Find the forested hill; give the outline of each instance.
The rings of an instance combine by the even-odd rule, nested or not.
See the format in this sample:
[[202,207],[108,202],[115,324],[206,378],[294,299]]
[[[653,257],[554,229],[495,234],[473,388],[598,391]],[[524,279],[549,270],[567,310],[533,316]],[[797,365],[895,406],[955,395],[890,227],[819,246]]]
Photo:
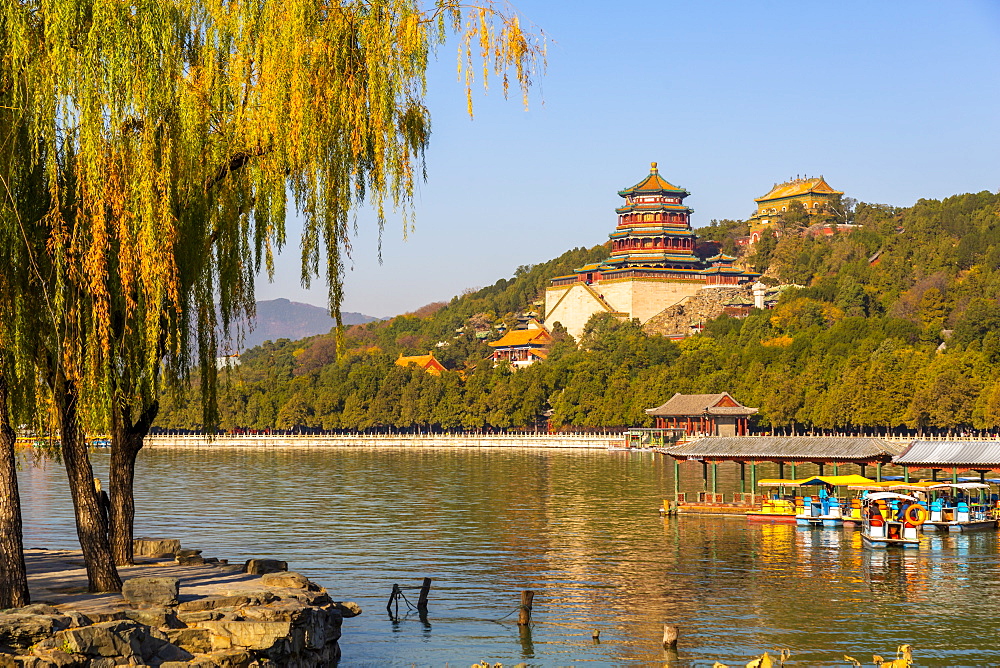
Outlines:
[[[554,426],[609,427],[649,424],[643,409],[658,405],[674,393],[731,392],[745,404],[761,408],[758,427],[834,430],[906,428],[997,430],[1000,421],[1000,196],[984,192],[918,202],[909,208],[858,204],[851,221],[860,227],[828,237],[803,236],[789,223],[780,239],[763,239],[747,262],[767,271],[766,278],[806,286],[786,292],[777,307],[739,320],[724,316],[708,324],[704,333],[677,343],[644,333],[638,325],[606,317],[593,319],[578,346],[560,332],[547,360],[515,373],[485,361],[500,322],[513,324],[515,315],[539,299],[549,278],[606,256],[605,246],[573,250],[546,264],[519,268],[513,278],[413,314],[348,329],[344,356],[337,360],[333,336],[271,343],[246,353],[220,396],[221,428],[425,429],[520,428],[540,424],[549,410]],[[159,427],[200,428],[200,403],[195,396],[163,410]],[[394,365],[399,354],[425,354],[431,350],[450,370],[438,376]]]

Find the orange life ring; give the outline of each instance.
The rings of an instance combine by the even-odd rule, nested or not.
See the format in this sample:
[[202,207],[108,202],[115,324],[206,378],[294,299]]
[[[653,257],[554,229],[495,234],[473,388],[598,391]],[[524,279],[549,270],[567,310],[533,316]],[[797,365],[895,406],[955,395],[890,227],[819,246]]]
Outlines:
[[924,523],[927,517],[927,512],[921,505],[913,504],[907,508],[904,515],[906,522],[915,526],[918,526]]

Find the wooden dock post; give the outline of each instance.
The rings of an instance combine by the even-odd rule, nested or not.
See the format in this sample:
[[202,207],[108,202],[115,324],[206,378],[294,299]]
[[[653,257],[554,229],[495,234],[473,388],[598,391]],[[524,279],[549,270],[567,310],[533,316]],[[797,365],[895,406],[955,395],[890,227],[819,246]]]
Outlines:
[[521,599],[519,611],[518,622],[518,626],[526,626],[530,624],[534,593],[532,590],[525,590],[521,592]]
[[432,579],[425,577],[421,586],[418,599],[417,606],[418,612],[426,615],[428,602],[428,595],[430,590]]
[[678,626],[665,624],[664,625],[663,645],[664,649],[675,649],[677,644],[678,634]]
[[398,584],[393,584],[391,595],[386,607],[387,611],[390,616],[394,616],[393,609],[393,604],[395,603],[396,610],[394,615],[398,616],[398,598],[401,592],[400,588]]

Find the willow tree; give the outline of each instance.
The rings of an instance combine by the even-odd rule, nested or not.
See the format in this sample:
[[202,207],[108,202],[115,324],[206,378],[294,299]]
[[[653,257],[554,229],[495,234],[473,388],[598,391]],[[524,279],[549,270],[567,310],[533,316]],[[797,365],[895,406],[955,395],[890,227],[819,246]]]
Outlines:
[[33,149],[21,158],[39,164],[47,209],[32,223],[44,231],[44,244],[26,249],[43,255],[38,287],[52,295],[52,308],[41,312],[39,344],[29,360],[58,413],[63,451],[92,591],[109,591],[120,586],[107,537],[101,535],[82,427],[113,429],[112,502],[120,562],[131,560],[131,483],[134,461],[163,386],[183,386],[197,369],[206,426],[215,423],[217,333],[239,318],[254,315],[254,277],[285,242],[285,220],[291,205],[303,216],[302,279],[307,285],[324,265],[330,308],[339,321],[344,263],[350,248],[352,210],[364,199],[375,209],[380,231],[391,208],[411,223],[413,185],[421,173],[430,130],[425,74],[431,54],[451,33],[459,43],[459,67],[470,101],[473,85],[498,76],[506,95],[509,75],[525,97],[542,48],[508,9],[448,0],[263,1],[169,0],[117,4],[92,0],[0,0],[5,91]]

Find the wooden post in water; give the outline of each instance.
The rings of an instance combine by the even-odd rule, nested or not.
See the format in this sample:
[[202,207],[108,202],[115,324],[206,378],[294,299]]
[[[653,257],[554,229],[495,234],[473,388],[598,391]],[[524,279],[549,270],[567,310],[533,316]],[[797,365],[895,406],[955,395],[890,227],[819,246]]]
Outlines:
[[420,590],[417,604],[418,612],[426,614],[428,602],[428,595],[430,590],[432,579],[425,577]]
[[400,593],[400,589],[398,584],[393,584],[391,595],[386,607],[387,611],[390,616],[394,615],[392,607],[395,602],[396,608],[395,613],[398,617],[398,597]]
[[680,468],[678,459],[674,459],[674,502],[676,507],[679,501],[679,480]]
[[664,626],[663,645],[664,649],[672,649],[676,648],[678,636],[678,627],[674,625],[669,625],[665,624]]
[[521,592],[521,599],[519,611],[518,622],[518,626],[526,626],[530,624],[531,613],[532,609],[534,592],[531,590],[525,590]]

